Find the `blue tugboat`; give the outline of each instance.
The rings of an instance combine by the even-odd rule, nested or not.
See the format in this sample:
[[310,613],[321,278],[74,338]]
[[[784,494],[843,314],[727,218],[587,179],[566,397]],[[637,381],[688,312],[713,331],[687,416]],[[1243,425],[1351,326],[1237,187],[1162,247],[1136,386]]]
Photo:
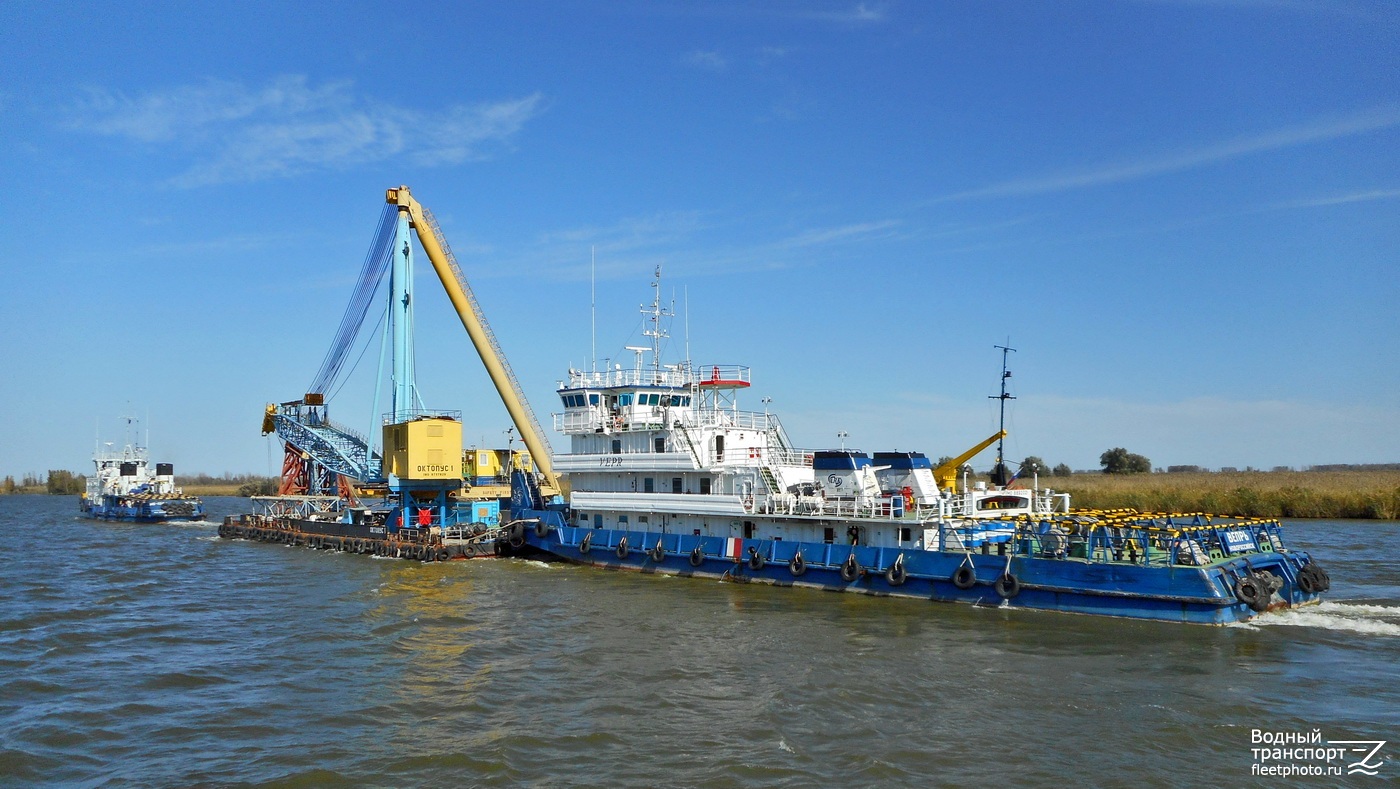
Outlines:
[[133,442],[130,437],[132,418],[127,418],[128,436],[122,448],[116,451],[109,442],[94,453],[95,472],[87,481],[87,488],[80,500],[80,511],[85,517],[107,520],[145,522],[160,522],[174,520],[201,520],[204,515],[203,503],[199,498],[185,495],[175,484],[172,463],[155,463],[154,474],[149,466],[147,448]]
[[1013,478],[999,456],[989,483],[958,484],[961,464],[1005,435],[1005,430],[937,468],[922,453],[796,449],[775,414],[740,410],[737,395],[751,386],[749,367],[726,365],[661,364],[657,358],[664,333],[658,269],[654,303],[645,308],[651,347],[629,347],[637,355],[633,369],[572,370],[558,390],[564,410],[555,416],[555,428],[571,437],[572,453],[553,457],[553,469],[566,475],[571,490],[568,500],[543,496],[532,475],[514,472],[508,544],[518,552],[538,551],[569,561],[613,569],[998,606],[1206,624],[1246,621],[1265,612],[1316,603],[1331,581],[1307,553],[1286,547],[1278,520],[1119,511],[1073,511],[1067,494],[1041,488],[1033,469],[1028,483]]

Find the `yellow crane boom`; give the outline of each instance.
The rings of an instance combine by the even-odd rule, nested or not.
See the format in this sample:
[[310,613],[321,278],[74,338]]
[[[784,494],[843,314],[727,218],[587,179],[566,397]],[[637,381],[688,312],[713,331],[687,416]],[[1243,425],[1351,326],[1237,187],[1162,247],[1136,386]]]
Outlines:
[[995,442],[1008,435],[1004,429],[999,431],[960,455],[951,459],[937,467],[933,473],[936,482],[940,489],[950,491],[955,490],[958,471],[963,464]]
[[411,223],[442,284],[503,402],[542,476],[545,487],[558,490],[560,484],[553,471],[550,447],[516,379],[470,293],[465,289],[465,281],[430,213],[412,197],[407,186],[387,189],[386,202],[409,214]]

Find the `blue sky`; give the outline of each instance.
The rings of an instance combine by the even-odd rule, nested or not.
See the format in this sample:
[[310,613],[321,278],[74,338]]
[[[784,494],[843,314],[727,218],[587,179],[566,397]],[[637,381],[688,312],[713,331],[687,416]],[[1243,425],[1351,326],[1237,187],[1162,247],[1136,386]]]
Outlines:
[[[421,5],[342,3],[37,3],[0,3],[0,168],[8,188],[0,238],[7,287],[1,291],[0,474],[87,469],[96,431],[118,441],[120,414],[150,415],[152,453],[186,473],[275,472],[281,450],[257,432],[263,404],[300,396],[328,346],[377,223],[385,187],[406,183],[437,216],[538,413],[558,411],[554,382],[590,359],[589,258],[596,248],[599,356],[618,358],[636,340],[655,264],[678,307],[674,353],[687,335],[696,362],[752,364],[754,385],[741,404],[759,410],[765,396],[801,446],[832,446],[844,430],[852,447],[953,454],[994,431],[1000,343],[1014,346],[1009,454],[1090,469],[1114,445],[1167,465],[1261,466],[1400,461],[1400,319],[1400,69],[1400,6],[1387,0],[987,0],[975,2],[586,2]],[[464,410],[468,442],[499,446],[508,420],[426,264],[418,295],[420,385],[430,406]],[[370,423],[368,361],[332,404],[337,419]]]

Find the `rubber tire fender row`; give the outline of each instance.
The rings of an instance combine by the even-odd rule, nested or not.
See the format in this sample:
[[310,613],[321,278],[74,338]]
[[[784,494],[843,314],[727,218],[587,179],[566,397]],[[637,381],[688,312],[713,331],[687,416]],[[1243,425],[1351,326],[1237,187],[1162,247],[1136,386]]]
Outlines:
[[1318,593],[1327,591],[1330,587],[1330,578],[1326,572],[1315,563],[1309,563],[1300,570],[1298,578],[1300,589],[1306,593]]
[[1016,576],[1008,572],[999,576],[994,583],[994,588],[997,594],[1004,599],[1009,600],[1017,596],[1020,590],[1020,583]]

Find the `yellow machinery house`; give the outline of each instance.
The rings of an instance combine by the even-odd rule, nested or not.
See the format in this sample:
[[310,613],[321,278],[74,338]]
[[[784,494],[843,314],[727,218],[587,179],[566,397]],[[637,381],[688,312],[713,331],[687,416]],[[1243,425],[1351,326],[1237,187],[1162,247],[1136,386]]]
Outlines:
[[383,443],[385,454],[385,472],[404,480],[462,480],[462,426],[460,421],[449,417],[432,416],[384,426]]

